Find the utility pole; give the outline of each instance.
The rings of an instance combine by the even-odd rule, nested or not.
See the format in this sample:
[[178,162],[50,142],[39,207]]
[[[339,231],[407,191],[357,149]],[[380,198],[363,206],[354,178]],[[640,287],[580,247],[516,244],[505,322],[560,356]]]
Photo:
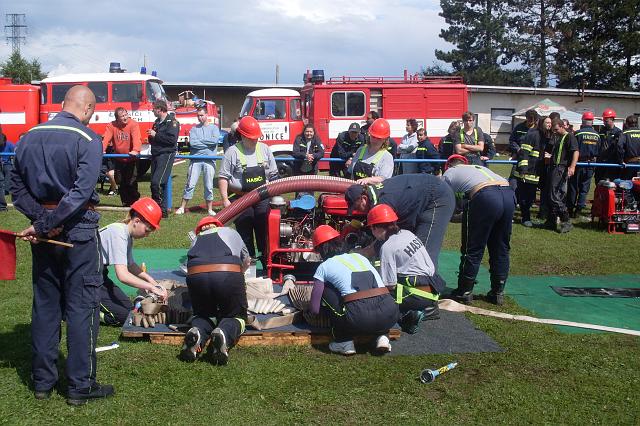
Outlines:
[[280,69],[278,64],[276,64],[275,75],[275,84],[278,85],[279,83],[279,79]]
[[26,14],[6,14],[6,19],[5,32],[7,44],[11,43],[13,53],[20,53],[20,48],[21,44],[26,42],[27,25],[25,23]]

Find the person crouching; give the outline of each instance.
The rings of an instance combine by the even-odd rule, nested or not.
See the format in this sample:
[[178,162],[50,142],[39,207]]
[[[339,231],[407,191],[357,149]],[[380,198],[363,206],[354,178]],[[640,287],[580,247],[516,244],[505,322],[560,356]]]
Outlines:
[[391,346],[387,334],[398,318],[398,307],[384,285],[379,274],[366,258],[357,253],[343,253],[343,243],[339,233],[333,228],[327,225],[321,225],[314,231],[312,239],[315,251],[319,253],[323,260],[314,274],[314,282],[310,304],[310,311],[315,314],[320,313],[321,301],[330,318],[334,340],[328,345],[331,352],[348,356],[356,353],[353,338],[359,334],[370,334],[377,335],[376,350],[381,353],[390,352]]
[[187,254],[187,275],[186,282],[192,303],[193,311],[192,327],[187,332],[180,355],[182,360],[192,362],[199,358],[210,337],[211,341],[210,353],[214,364],[225,365],[228,361],[228,352],[237,342],[244,330],[247,317],[247,303],[244,271],[249,267],[250,259],[248,251],[238,232],[225,226],[216,218],[208,216],[200,220],[195,230],[197,238]]

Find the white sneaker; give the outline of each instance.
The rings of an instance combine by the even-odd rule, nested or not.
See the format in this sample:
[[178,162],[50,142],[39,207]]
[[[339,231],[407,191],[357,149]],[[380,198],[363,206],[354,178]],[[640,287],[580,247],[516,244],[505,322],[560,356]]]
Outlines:
[[376,343],[376,350],[381,353],[387,353],[391,351],[391,345],[389,339],[386,335],[381,335],[377,338]]
[[221,365],[226,365],[228,361],[228,346],[226,341],[226,337],[222,329],[217,328],[212,331],[211,336],[212,342],[213,358],[216,364]]
[[213,210],[208,210],[208,215],[211,216],[215,216],[216,214],[217,213]]
[[329,344],[329,348],[331,352],[348,356],[356,354],[355,346],[353,341],[337,342],[334,341]]
[[181,215],[185,213],[185,212],[184,208],[181,207],[177,209],[174,213],[176,215]]

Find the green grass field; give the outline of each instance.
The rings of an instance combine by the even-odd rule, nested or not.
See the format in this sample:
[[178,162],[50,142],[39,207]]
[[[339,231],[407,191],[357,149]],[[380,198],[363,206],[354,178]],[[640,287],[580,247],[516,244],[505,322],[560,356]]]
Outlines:
[[[232,351],[229,366],[217,368],[207,363],[185,364],[177,360],[178,348],[139,341],[120,341],[120,348],[98,354],[98,380],[116,385],[116,397],[75,409],[66,405],[62,394],[56,392],[49,401],[35,401],[30,388],[30,355],[31,261],[28,243],[18,243],[18,280],[0,284],[0,423],[5,424],[191,424],[201,422],[207,424],[329,424],[333,423],[378,424],[589,424],[640,424],[640,339],[628,336],[608,334],[565,334],[549,326],[473,316],[468,317],[506,350],[498,353],[378,357],[362,354],[348,359],[311,348],[239,348]],[[570,275],[637,274],[640,256],[638,235],[609,235],[580,222],[572,232],[566,235],[514,225],[512,244],[512,273],[519,275]],[[186,232],[194,227],[201,215],[194,213],[163,220],[161,230],[135,245],[140,248],[188,248]],[[436,368],[456,359],[460,366],[427,386],[416,380],[422,368]],[[22,230],[29,222],[14,209],[0,215],[1,229]],[[186,163],[174,167],[173,205],[179,205],[186,172]],[[450,224],[443,249],[455,250],[459,248],[460,224]],[[118,340],[120,329],[103,327],[100,332],[99,346]],[[104,212],[101,225],[122,219],[122,212]],[[527,313],[511,300],[501,310],[512,313]],[[119,205],[117,197],[103,197],[103,204]],[[203,202],[199,185],[192,206]],[[140,182],[142,193],[149,194],[148,182]],[[66,344],[62,338],[60,362],[64,360]],[[497,168],[504,174],[507,168]]]

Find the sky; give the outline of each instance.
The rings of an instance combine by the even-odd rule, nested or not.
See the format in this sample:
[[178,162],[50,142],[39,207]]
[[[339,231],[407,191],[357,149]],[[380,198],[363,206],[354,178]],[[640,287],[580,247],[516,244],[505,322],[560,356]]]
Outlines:
[[[145,60],[149,71],[157,69],[159,78],[169,82],[275,83],[276,63],[279,67],[279,83],[284,84],[300,84],[307,69],[324,69],[326,76],[401,76],[406,68],[412,74],[435,62],[435,49],[449,50],[450,46],[439,37],[440,30],[447,24],[438,16],[440,8],[438,0],[315,0],[178,1],[158,1],[136,0],[128,2],[59,0],[1,0],[0,11],[4,20],[7,13],[24,13],[27,27],[26,42],[21,48],[21,54],[29,59],[38,58],[43,70],[51,76],[72,72],[106,72],[110,62],[118,62],[129,71],[139,71]],[[11,54],[11,45],[3,42],[0,46],[0,62]]]

